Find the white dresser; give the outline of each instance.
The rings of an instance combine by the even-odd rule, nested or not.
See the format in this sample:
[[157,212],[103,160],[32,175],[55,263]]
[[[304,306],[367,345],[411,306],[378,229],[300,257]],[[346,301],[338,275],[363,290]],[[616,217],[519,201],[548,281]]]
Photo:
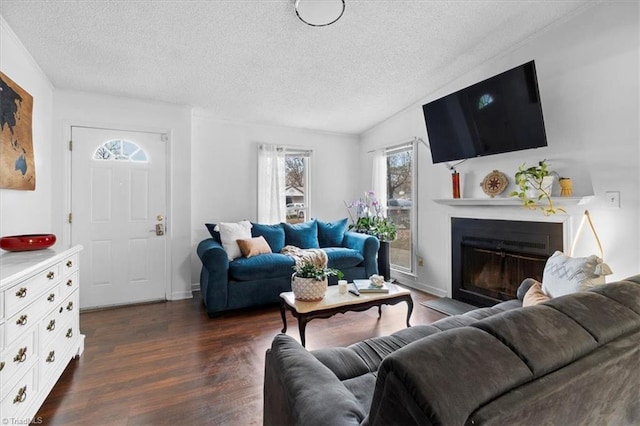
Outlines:
[[27,424],[33,418],[71,359],[82,354],[84,347],[84,338],[79,329],[79,295],[78,266],[80,246],[67,249],[54,247],[49,249],[23,252],[4,252],[0,257],[0,423],[5,424]]

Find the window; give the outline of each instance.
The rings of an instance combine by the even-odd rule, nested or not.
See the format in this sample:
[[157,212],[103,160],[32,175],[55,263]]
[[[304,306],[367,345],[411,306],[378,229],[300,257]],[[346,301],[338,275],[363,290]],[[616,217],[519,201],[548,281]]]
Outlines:
[[286,211],[286,223],[298,223],[303,222],[309,218],[309,200],[308,189],[310,152],[290,149],[285,149],[285,189]]
[[133,142],[125,140],[110,140],[98,147],[94,153],[93,158],[95,160],[120,161],[126,161],[142,163],[148,162],[148,157],[143,149]]
[[311,151],[284,147],[272,144],[260,144],[258,154],[258,188],[257,219],[259,223],[274,224],[282,222],[295,223],[303,222],[309,217],[310,207],[309,202],[310,198],[309,193],[309,168],[311,156]]
[[397,238],[390,244],[390,262],[393,269],[405,272],[413,273],[413,250],[415,234],[414,201],[416,192],[414,174],[415,176],[413,144],[386,149],[387,217],[397,225]]

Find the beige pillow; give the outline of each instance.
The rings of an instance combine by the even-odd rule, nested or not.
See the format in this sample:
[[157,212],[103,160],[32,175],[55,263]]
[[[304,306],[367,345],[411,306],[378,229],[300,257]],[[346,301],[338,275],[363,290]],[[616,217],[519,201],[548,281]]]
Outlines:
[[525,294],[523,301],[523,307],[535,305],[546,301],[551,299],[543,292],[541,283],[536,281],[529,289]]
[[239,239],[236,241],[238,245],[243,256],[247,257],[247,258],[261,254],[265,254],[272,253],[272,250],[263,236],[259,236],[254,238],[244,239]]

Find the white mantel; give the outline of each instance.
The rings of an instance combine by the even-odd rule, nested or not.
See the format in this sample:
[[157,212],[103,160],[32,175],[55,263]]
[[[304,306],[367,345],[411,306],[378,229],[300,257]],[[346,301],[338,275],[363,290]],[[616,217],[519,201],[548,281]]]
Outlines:
[[[487,197],[485,198],[452,198],[434,199],[433,201],[439,204],[453,206],[473,206],[516,207],[522,207],[522,203],[518,198],[495,197],[493,198]],[[588,196],[566,197],[553,197],[552,200],[555,206],[585,205],[593,198],[593,194]]]

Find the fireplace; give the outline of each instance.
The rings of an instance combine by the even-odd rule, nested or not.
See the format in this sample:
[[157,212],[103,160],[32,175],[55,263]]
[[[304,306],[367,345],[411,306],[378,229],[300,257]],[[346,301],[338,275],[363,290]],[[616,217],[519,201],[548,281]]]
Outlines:
[[515,298],[517,289],[523,279],[529,277],[541,280],[544,267],[547,259],[555,250],[563,250],[563,231],[561,223],[455,218],[451,218],[452,249],[452,295],[454,299],[478,306],[491,306],[501,301]]

